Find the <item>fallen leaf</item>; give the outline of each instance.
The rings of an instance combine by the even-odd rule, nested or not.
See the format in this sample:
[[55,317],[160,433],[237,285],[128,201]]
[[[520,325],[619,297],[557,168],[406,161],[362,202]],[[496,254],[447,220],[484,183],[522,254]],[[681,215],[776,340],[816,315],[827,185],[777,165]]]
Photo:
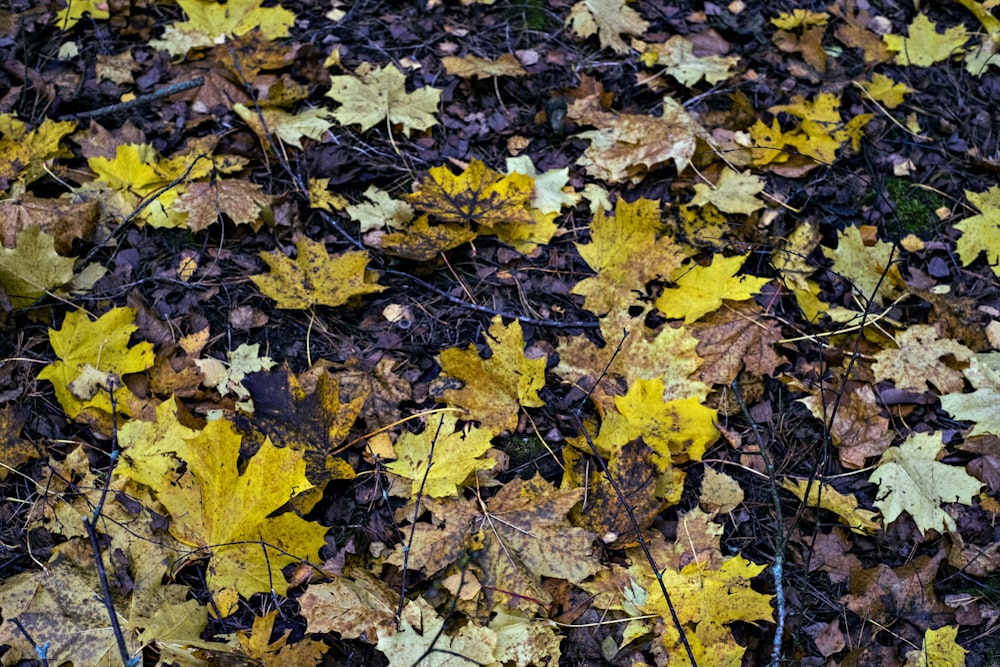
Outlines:
[[75,259],[60,256],[56,251],[53,237],[43,232],[39,227],[31,226],[16,234],[16,248],[0,247],[0,280],[12,307],[16,309],[26,308],[51,291],[72,281]]
[[249,125],[261,140],[264,146],[271,148],[271,138],[272,134],[283,142],[301,150],[303,137],[320,142],[333,125],[329,120],[330,112],[321,108],[307,109],[295,114],[276,108],[266,107],[259,110],[249,108],[242,104],[238,103],[233,105],[233,110],[245,122]]
[[506,53],[493,60],[470,55],[462,57],[447,56],[441,59],[442,64],[449,75],[455,75],[465,78],[472,78],[481,79],[502,76],[521,76],[527,74],[514,54]]
[[967,474],[963,468],[941,463],[937,460],[944,448],[940,434],[928,433],[913,433],[901,446],[888,448],[868,479],[880,488],[875,504],[882,512],[886,524],[892,523],[905,511],[912,516],[922,534],[932,529],[940,532],[957,530],[954,519],[940,507],[944,503],[959,503],[971,505],[983,484]]
[[907,661],[903,667],[957,667],[965,665],[965,657],[969,652],[956,642],[959,627],[953,625],[942,627],[938,629],[926,629],[920,649],[906,652]]
[[305,476],[305,464],[300,453],[287,448],[279,450],[267,439],[242,470],[237,465],[240,455],[241,438],[227,420],[210,421],[193,439],[185,439],[174,454],[184,465],[177,464],[172,472],[158,479],[144,474],[138,481],[150,486],[171,517],[170,533],[181,542],[194,548],[189,557],[195,559],[208,558],[207,583],[224,615],[229,614],[238,594],[244,596],[273,591],[284,596],[289,585],[280,571],[287,565],[305,560],[316,561],[318,550],[324,546],[325,527],[304,520],[292,512],[275,513],[294,497],[313,488]]
[[996,276],[1000,277],[1000,188],[994,186],[984,192],[978,193],[966,191],[966,195],[970,202],[982,212],[978,215],[972,216],[955,223],[954,227],[963,233],[958,239],[956,249],[964,267],[972,264],[981,254],[985,253],[987,261]]
[[432,168],[415,192],[406,196],[406,200],[418,211],[432,215],[439,222],[460,224],[471,229],[474,224],[488,229],[501,222],[518,222],[529,224],[534,222],[530,212],[530,205],[534,192],[534,180],[530,177],[516,172],[505,176],[486,167],[484,163],[474,159],[461,174],[456,175],[445,165]]
[[853,532],[860,534],[870,533],[882,528],[881,522],[876,520],[877,512],[857,509],[859,500],[853,495],[844,495],[828,484],[818,481],[784,478],[781,487],[795,494],[798,498],[809,506],[824,509],[835,513],[844,524]]
[[645,199],[638,199],[630,204],[620,197],[615,208],[615,216],[609,216],[600,208],[596,211],[590,224],[590,243],[575,243],[580,256],[597,275],[579,281],[570,292],[585,296],[584,308],[598,315],[603,315],[609,311],[636,300],[635,291],[643,288],[652,280],[668,277],[673,270],[679,267],[682,260],[682,251],[670,237],[664,234],[659,202]]
[[355,75],[343,75],[331,77],[331,87],[327,95],[342,105],[333,112],[333,117],[343,125],[359,124],[363,132],[386,120],[391,125],[401,126],[407,138],[413,130],[424,131],[438,123],[434,116],[438,109],[441,90],[429,87],[418,88],[411,93],[405,90],[406,77],[394,64],[365,71],[360,71]]
[[664,289],[654,305],[669,318],[684,318],[686,324],[690,324],[703,316],[721,307],[724,299],[739,301],[748,300],[770,280],[751,276],[735,276],[750,254],[726,258],[717,253],[708,267],[697,265],[687,268],[679,268],[674,270],[671,277],[678,287]]
[[268,274],[251,275],[251,279],[265,295],[275,300],[277,308],[290,309],[305,309],[315,305],[339,306],[358,296],[382,291],[386,288],[377,284],[377,274],[365,268],[368,262],[368,253],[364,251],[351,251],[332,256],[328,254],[324,244],[302,237],[296,243],[297,255],[294,261],[278,250],[266,252],[260,254],[272,271]]
[[186,224],[191,231],[198,232],[219,221],[224,214],[235,224],[247,224],[256,232],[264,225],[263,213],[271,207],[271,197],[263,193],[260,185],[243,180],[231,179],[214,179],[207,183],[191,183],[173,205],[173,210],[188,213]]
[[949,28],[942,33],[938,32],[934,23],[930,21],[926,15],[919,13],[909,27],[908,37],[892,34],[883,34],[883,40],[890,51],[896,52],[895,63],[902,65],[911,65],[927,67],[961,53],[968,37],[965,27],[960,25]]
[[48,365],[39,373],[38,378],[52,382],[57,399],[68,417],[110,427],[113,408],[108,391],[98,391],[89,399],[79,399],[69,386],[90,368],[98,370],[111,379],[117,410],[128,417],[139,413],[138,400],[127,386],[121,382],[122,376],[143,371],[151,367],[154,361],[153,345],[145,341],[129,348],[129,338],[139,328],[134,324],[135,310],[130,308],[114,308],[92,322],[83,310],[68,312],[59,330],[49,329],[49,339],[58,360]]
[[472,420],[478,421],[486,428],[496,433],[515,430],[522,407],[540,407],[544,404],[537,392],[545,385],[546,358],[526,358],[524,351],[524,342],[520,322],[515,320],[505,327],[498,315],[493,320],[486,336],[491,355],[488,359],[482,359],[476,347],[470,344],[467,349],[447,348],[440,353],[441,372],[464,383],[461,389],[447,389],[441,399],[450,406],[462,408]]
[[576,133],[574,137],[587,140],[591,143],[577,162],[590,175],[609,183],[638,182],[650,171],[671,161],[675,163],[678,173],[685,169],[696,150],[696,141],[699,137],[712,143],[711,138],[694,118],[675,100],[665,96],[661,118],[632,114],[620,114],[586,108],[578,110],[571,106],[568,116],[582,124],[595,126],[599,129]]
[[381,626],[377,628],[378,639],[376,647],[388,660],[389,667],[411,667],[417,664],[433,665],[437,667],[460,667],[471,664],[488,665],[495,664],[493,653],[496,646],[496,635],[492,630],[470,623],[450,633],[445,632],[444,621],[421,596],[407,603],[400,618],[398,630],[394,625]]
[[493,435],[490,431],[473,427],[455,432],[456,418],[450,414],[443,412],[429,418],[421,434],[406,432],[401,434],[393,447],[397,460],[385,465],[388,471],[409,481],[411,485],[406,494],[415,498],[418,494],[439,498],[455,495],[458,491],[458,487],[480,470],[492,470],[498,461],[485,455],[490,448]]
[[638,36],[646,31],[650,25],[635,10],[627,6],[626,0],[583,0],[573,5],[566,20],[566,25],[570,26],[574,33],[583,39],[597,34],[602,48],[610,48],[620,54],[628,53],[629,48],[620,35],[625,34]]
[[876,353],[872,371],[878,381],[891,380],[901,389],[914,389],[918,391],[929,391],[931,383],[941,393],[960,392],[964,387],[963,373],[948,366],[942,358],[951,357],[960,363],[969,361],[973,356],[972,350],[953,340],[939,338],[934,327],[929,325],[914,325],[896,335],[898,348],[882,350]]
[[244,35],[257,28],[268,41],[287,37],[296,15],[280,6],[262,7],[262,0],[229,0],[221,4],[212,0],[177,0],[177,4],[183,9],[189,19],[167,25],[161,38],[150,40],[149,45],[155,49],[168,51],[172,56],[184,56],[192,48],[211,48],[225,38]]
[[47,118],[34,130],[29,130],[27,124],[10,114],[0,114],[0,180],[19,181],[26,185],[31,183],[46,174],[48,164],[55,158],[69,156],[68,149],[60,145],[63,139],[76,128],[76,121],[54,121]]
[[691,206],[703,206],[707,204],[711,204],[724,213],[734,213],[748,215],[764,207],[764,203],[756,196],[764,190],[765,184],[760,178],[747,172],[736,172],[725,166],[720,174],[718,182],[714,187],[700,183],[695,184],[694,188],[696,193],[689,204]]
[[733,69],[739,62],[738,56],[721,56],[717,55],[695,56],[693,44],[682,35],[674,35],[665,42],[658,44],[646,44],[634,39],[633,48],[640,51],[643,64],[648,68],[663,67],[665,73],[669,75],[685,86],[691,88],[703,79],[713,85],[721,82],[733,75]]

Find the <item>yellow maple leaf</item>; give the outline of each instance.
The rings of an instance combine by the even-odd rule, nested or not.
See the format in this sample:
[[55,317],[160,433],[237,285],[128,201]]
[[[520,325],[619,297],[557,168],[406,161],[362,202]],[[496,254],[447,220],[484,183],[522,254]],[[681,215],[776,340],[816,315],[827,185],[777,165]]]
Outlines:
[[66,0],[66,8],[58,11],[53,22],[61,31],[67,31],[87,15],[94,20],[104,20],[110,17],[108,0]]
[[732,70],[739,63],[738,56],[721,56],[717,55],[701,56],[694,55],[694,45],[682,35],[674,35],[662,44],[646,44],[637,40],[633,40],[633,47],[640,51],[643,64],[650,68],[659,66],[665,68],[664,72],[688,87],[692,87],[703,79],[713,85],[727,79],[733,74]]
[[[782,482],[782,487],[792,492],[801,500],[806,502],[808,506],[817,507],[833,512],[839,517],[841,522],[848,526],[852,532],[859,534],[865,534],[882,528],[881,522],[876,519],[879,513],[868,510],[858,510],[858,498],[853,495],[846,495],[839,492],[829,484],[813,481],[810,485],[809,480],[785,478]],[[805,500],[808,488],[808,501]]]
[[938,629],[927,629],[924,635],[921,648],[906,652],[906,664],[902,667],[964,667],[966,663],[965,657],[969,653],[957,641],[958,626],[945,626]]
[[931,529],[955,531],[957,527],[953,518],[941,508],[942,503],[959,503],[971,505],[983,484],[969,475],[963,467],[950,466],[937,460],[945,448],[939,433],[913,433],[900,446],[887,448],[868,480],[880,487],[874,503],[881,511],[886,524],[892,523],[905,511],[910,514],[922,534]]
[[448,348],[439,353],[442,372],[465,383],[461,389],[450,389],[444,392],[443,400],[451,406],[459,407],[467,411],[469,419],[479,421],[483,426],[496,432],[516,429],[521,407],[540,407],[544,404],[537,392],[545,385],[546,357],[528,359],[524,353],[524,341],[520,322],[516,320],[506,327],[498,315],[493,320],[487,334],[487,343],[492,352],[490,358],[482,360],[476,347],[470,344],[467,349]]
[[463,57],[447,56],[441,59],[442,64],[449,75],[455,75],[465,78],[475,78],[479,79],[503,76],[519,76],[527,74],[515,56],[509,53],[505,53],[495,60],[469,55]]
[[[187,182],[210,175],[216,167],[215,161],[205,154],[211,148],[202,144],[191,144],[188,148],[190,152],[162,160],[153,147],[146,144],[117,145],[115,158],[96,157],[88,159],[88,164],[98,177],[98,184],[118,195],[120,199],[117,206],[103,197],[99,199],[103,207],[112,207],[112,212],[122,216],[130,215],[142,203],[146,204],[140,214],[140,218],[154,227],[177,227],[183,225],[187,214],[172,208],[175,201],[185,191]],[[152,201],[145,201],[155,196]]]
[[[758,166],[772,165],[772,169],[782,172],[774,166],[782,164],[789,175],[797,176],[816,165],[833,163],[837,151],[849,140],[853,149],[857,150],[863,129],[872,116],[868,114],[861,114],[844,123],[839,110],[840,102],[838,97],[829,93],[821,93],[810,101],[800,96],[793,96],[792,104],[772,106],[769,110],[773,114],[786,113],[799,119],[798,126],[786,132],[782,130],[777,118],[773,119],[770,127],[759,120],[749,130],[754,143],[753,163]],[[786,152],[786,147],[794,150]]]
[[663,400],[696,396],[702,400],[708,395],[708,387],[693,375],[702,362],[695,350],[699,342],[686,327],[664,326],[658,330],[651,330],[643,324],[649,309],[632,317],[626,307],[608,312],[600,321],[601,333],[606,345],[598,347],[582,336],[571,337],[560,343],[558,350],[560,362],[552,371],[567,381],[580,384],[585,389],[589,388],[600,378],[600,382],[590,396],[605,412],[615,410],[615,399],[625,387],[633,386],[637,380],[659,378],[664,383]]
[[[704,406],[696,396],[664,400],[665,387],[661,378],[645,379],[640,378],[630,387],[625,395],[616,397],[615,402],[618,412],[624,418],[626,434],[608,434],[620,442],[640,436],[662,456],[679,463],[691,460],[700,460],[709,446],[719,438],[720,432],[716,426],[717,410]],[[603,423],[600,437],[604,442]]]
[[719,180],[714,186],[698,183],[694,187],[696,193],[689,204],[691,206],[700,206],[711,204],[724,213],[736,213],[748,215],[764,207],[764,203],[756,196],[764,190],[765,184],[760,178],[748,172],[736,172],[725,166],[719,176]]
[[957,242],[957,252],[964,266],[968,266],[982,254],[986,254],[987,262],[996,276],[1000,278],[1000,188],[993,186],[986,191],[979,193],[966,191],[966,195],[970,202],[979,209],[982,213],[962,220],[953,226],[963,233]]
[[450,223],[431,225],[427,214],[420,216],[400,231],[387,234],[381,240],[383,249],[390,254],[421,262],[429,261],[445,251],[459,246],[470,241],[476,237],[476,233],[463,225]]
[[620,34],[640,35],[648,29],[649,25],[636,11],[626,5],[626,0],[583,0],[573,5],[566,22],[577,36],[584,38],[597,34],[602,48],[610,48],[620,54],[628,53],[629,48]]
[[864,300],[890,300],[905,284],[897,265],[888,265],[888,261],[892,254],[892,245],[877,240],[871,247],[866,246],[858,227],[848,227],[839,236],[837,250],[821,247],[825,256],[833,261],[833,270],[850,281]]
[[421,183],[417,191],[406,196],[406,200],[418,211],[432,215],[440,222],[462,224],[470,228],[474,223],[483,228],[491,228],[498,223],[507,222],[534,223],[529,207],[534,193],[534,179],[523,174],[513,173],[505,176],[489,168],[481,161],[474,159],[461,174],[456,175],[444,165],[432,168]]
[[265,39],[272,40],[287,37],[296,15],[280,6],[262,8],[262,0],[231,0],[221,3],[210,0],[177,0],[177,4],[184,10],[189,20],[168,25],[160,39],[150,40],[149,45],[156,49],[168,51],[172,56],[184,56],[188,50],[195,48],[211,48],[227,37],[246,35],[257,27]]
[[331,257],[323,244],[304,237],[296,242],[297,255],[294,261],[279,250],[264,252],[260,255],[271,269],[271,273],[254,275],[250,277],[263,293],[276,301],[279,309],[304,309],[314,305],[340,306],[354,297],[382,291],[386,288],[377,284],[377,274],[365,268],[368,262],[368,254],[364,251],[351,251]]
[[46,119],[35,130],[29,130],[27,124],[10,114],[0,114],[0,183],[4,180],[17,180],[26,185],[46,174],[47,162],[58,157],[68,157],[72,154],[64,147],[60,147],[61,140],[75,129],[76,121],[64,121],[58,122]]
[[386,465],[388,471],[409,481],[411,485],[406,494],[414,498],[420,493],[433,498],[439,498],[455,495],[462,484],[479,470],[491,470],[497,465],[497,460],[484,455],[491,447],[492,433],[487,430],[473,427],[455,432],[456,416],[444,413],[439,413],[430,418],[420,434],[405,432],[400,435],[393,447],[397,460]]
[[890,50],[896,52],[895,61],[902,65],[930,66],[960,53],[969,36],[964,26],[960,25],[948,29],[941,33],[937,32],[936,25],[923,14],[918,14],[908,29],[908,37],[892,34],[883,34],[883,41]]
[[686,324],[690,324],[704,315],[721,307],[724,299],[739,301],[748,300],[767,283],[770,279],[736,275],[750,254],[727,258],[717,253],[708,267],[698,265],[675,270],[672,277],[678,288],[666,288],[656,301],[656,308],[671,318],[684,318]]
[[647,172],[673,160],[678,172],[683,171],[696,151],[696,139],[701,138],[712,144],[713,140],[694,118],[675,100],[665,96],[661,117],[633,114],[619,114],[608,112],[585,105],[583,109],[578,109],[576,104],[571,105],[567,115],[572,119],[600,129],[580,132],[573,136],[590,141],[590,145],[577,161],[590,175],[610,183],[639,182]]
[[886,75],[879,73],[874,73],[871,81],[854,82],[860,87],[874,100],[882,104],[887,108],[893,109],[902,104],[904,95],[914,92],[904,83],[898,83]]
[[74,259],[60,256],[56,251],[53,237],[43,232],[36,226],[31,226],[16,234],[16,248],[0,247],[0,280],[12,307],[18,309],[29,306],[52,289],[65,285],[73,278]]
[[[738,644],[726,626],[737,621],[752,622],[773,620],[772,596],[754,591],[750,582],[767,567],[755,564],[738,555],[724,560],[716,569],[696,561],[678,570],[668,566],[661,575],[698,664],[707,667],[740,667],[746,649]],[[682,663],[687,661],[686,652],[679,639],[679,635],[672,621],[660,586],[653,580],[647,586],[647,596],[639,606],[643,613],[656,614],[664,619],[660,638],[668,656]]]
[[590,225],[590,242],[586,244],[575,243],[581,257],[598,275],[579,281],[570,292],[585,297],[584,308],[599,315],[637,300],[634,290],[641,290],[652,280],[668,277],[673,270],[679,267],[683,257],[682,251],[669,236],[663,235],[664,228],[661,218],[659,201],[640,199],[630,203],[619,197],[613,217],[606,215],[602,207],[595,213]]
[[[180,541],[196,549],[190,556],[195,559],[208,557],[207,582],[224,616],[230,612],[237,595],[245,596],[273,591],[284,596],[288,587],[281,570],[287,565],[304,560],[316,560],[319,549],[324,545],[325,526],[303,520],[293,512],[274,514],[295,496],[313,488],[305,474],[305,464],[300,453],[287,448],[278,449],[267,438],[242,471],[238,466],[242,438],[227,420],[210,421],[194,438],[182,438],[175,454],[179,461],[171,473],[158,479],[143,474],[141,482],[150,486],[171,517],[170,533]],[[136,474],[127,468],[125,475]]]
[[[271,133],[285,143],[302,150],[302,137],[319,141],[333,125],[329,120],[330,112],[321,108],[307,109],[295,114],[277,108],[265,107],[257,111],[237,102],[232,109],[254,130],[265,146],[271,146],[267,135]],[[264,123],[260,122],[263,115]]]
[[[84,311],[74,311],[67,314],[60,330],[49,329],[50,343],[59,360],[46,366],[37,377],[52,382],[56,396],[68,417],[93,422],[99,420],[109,426],[112,409],[110,396],[100,386],[112,381],[118,411],[129,416],[136,412],[136,397],[121,380],[122,376],[143,371],[151,367],[154,361],[152,344],[145,341],[129,348],[129,338],[138,327],[134,324],[135,310],[131,308],[116,308],[109,311],[95,321],[91,321]],[[81,377],[94,379],[84,384],[76,383]]]
[[419,88],[412,92],[407,92],[405,85],[406,77],[394,64],[368,71],[360,70],[354,75],[331,76],[331,88],[326,95],[342,105],[332,113],[334,118],[343,125],[359,124],[364,132],[387,119],[389,124],[401,126],[405,135],[409,137],[412,130],[423,131],[437,124],[434,115],[438,108],[441,90],[430,87]]

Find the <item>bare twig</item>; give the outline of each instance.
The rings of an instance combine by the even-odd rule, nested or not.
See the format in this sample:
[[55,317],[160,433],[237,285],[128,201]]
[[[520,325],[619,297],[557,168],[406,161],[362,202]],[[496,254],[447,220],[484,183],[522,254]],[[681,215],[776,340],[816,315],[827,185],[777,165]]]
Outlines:
[[205,81],[203,77],[197,77],[188,81],[179,82],[172,84],[148,94],[138,96],[130,100],[87,111],[61,116],[58,120],[86,119],[98,117],[126,110],[133,107],[151,103],[160,99],[201,86]]
[[598,321],[576,321],[562,322],[553,320],[541,319],[512,314],[485,306],[474,304],[454,296],[419,278],[407,273],[386,268],[384,272],[406,278],[429,290],[455,304],[475,311],[517,320],[521,323],[552,328],[599,328],[600,324]]
[[618,499],[624,509],[635,532],[640,546],[657,580],[672,620],[687,654],[691,667],[698,667],[685,631],[674,606],[662,576],[662,572],[656,562],[644,538],[642,529],[637,520],[630,504],[616,481],[610,472],[607,465],[582,421],[581,414],[583,406],[590,395],[607,373],[611,364],[620,352],[629,333],[623,330],[623,336],[610,360],[587,394],[581,402],[575,413],[575,419],[603,473],[615,492]]

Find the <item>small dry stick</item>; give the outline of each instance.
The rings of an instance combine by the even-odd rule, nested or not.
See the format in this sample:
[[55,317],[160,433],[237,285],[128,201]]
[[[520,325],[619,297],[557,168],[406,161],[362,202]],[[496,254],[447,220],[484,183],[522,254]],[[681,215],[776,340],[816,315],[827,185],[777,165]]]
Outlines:
[[601,374],[594,383],[575,412],[575,420],[607,480],[614,490],[621,505],[625,510],[635,532],[640,546],[657,580],[680,640],[686,651],[691,667],[697,667],[697,663],[683,627],[664,582],[662,572],[656,562],[644,538],[642,529],[637,520],[630,504],[613,476],[582,421],[581,412],[584,405],[597,385],[606,375],[611,364],[620,352],[629,333],[623,330],[623,336],[616,349]]
[[202,76],[190,80],[172,84],[148,94],[138,96],[130,100],[92,110],[61,116],[58,120],[83,119],[94,118],[126,110],[132,107],[147,104],[171,95],[202,86],[205,80]]

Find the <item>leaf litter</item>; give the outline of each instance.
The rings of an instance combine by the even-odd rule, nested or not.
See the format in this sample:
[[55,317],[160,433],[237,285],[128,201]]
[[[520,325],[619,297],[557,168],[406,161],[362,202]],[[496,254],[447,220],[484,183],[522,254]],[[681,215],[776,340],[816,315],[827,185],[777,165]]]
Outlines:
[[0,418],[5,427],[1,664],[38,658],[99,665],[137,657],[152,664],[317,664],[333,655],[357,655],[366,664],[685,664],[956,664],[995,652],[997,470],[1000,304],[997,294],[996,135],[978,90],[997,85],[1000,23],[990,2],[885,10],[847,0],[780,11],[743,2],[703,11],[606,0],[517,9],[483,3],[318,10],[307,3],[185,0],[161,11],[85,2],[45,9],[17,0],[0,14],[5,93],[0,99]]

